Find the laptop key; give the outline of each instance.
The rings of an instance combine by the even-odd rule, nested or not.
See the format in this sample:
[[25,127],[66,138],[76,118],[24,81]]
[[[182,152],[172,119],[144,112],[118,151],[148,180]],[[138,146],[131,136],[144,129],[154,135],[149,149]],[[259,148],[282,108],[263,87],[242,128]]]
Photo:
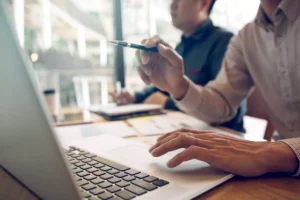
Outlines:
[[100,176],[106,173],[100,170],[92,173],[97,176]]
[[83,189],[88,191],[96,188],[96,186],[94,185],[89,183],[89,184],[82,186]]
[[114,175],[115,176],[119,178],[122,178],[128,175],[123,172],[120,172]]
[[79,161],[74,159],[71,161],[68,162],[71,164],[73,164],[81,162]]
[[122,181],[115,184],[118,185],[116,186],[122,187],[122,188],[127,186],[130,185],[128,182]]
[[81,156],[80,156],[75,159],[80,160],[82,160],[86,158],[87,157]]
[[89,173],[85,171],[77,173],[78,176],[83,177],[89,175]]
[[69,167],[72,169],[73,170],[77,168],[78,167],[73,165]]
[[117,197],[114,197],[108,200],[123,200]]
[[113,185],[112,184],[108,182],[102,182],[104,183],[100,183],[98,186],[104,189],[109,187]]
[[84,164],[86,165],[80,166],[80,168],[85,170],[93,167],[89,166],[91,165]]
[[149,191],[151,191],[157,189],[158,187],[150,183],[146,182],[142,180],[135,180],[131,182],[133,184],[141,187]]
[[86,170],[91,173],[94,172],[98,171],[98,169],[97,169],[93,167],[89,169]]
[[130,181],[137,179],[135,177],[131,176],[127,176],[122,178],[124,179],[123,180],[131,182]]
[[111,167],[105,166],[101,168],[99,168],[103,171],[108,171],[112,169]]
[[82,178],[74,174],[73,173],[74,180],[78,181],[82,180]]
[[92,159],[90,158],[86,158],[82,160],[81,161],[85,163],[92,161]]
[[103,158],[97,156],[97,157],[92,158],[97,161],[107,165],[116,169],[120,171],[125,171],[129,169],[131,169],[125,166],[114,162],[107,159]]
[[103,178],[102,179],[106,180],[112,178],[113,176],[109,174],[105,174],[99,177]]
[[88,184],[89,182],[85,180],[81,180],[76,183],[80,186],[82,186]]
[[78,168],[71,170],[74,172],[72,173],[77,173],[82,172],[82,169]]
[[90,181],[97,178],[97,177],[93,175],[90,175],[82,177],[86,180]]
[[126,171],[124,172],[130,175],[134,175],[140,173],[139,171],[132,169]]
[[104,180],[100,178],[98,178],[90,181],[94,184],[98,184],[104,182]]
[[69,156],[72,156],[70,157],[76,158],[82,156],[78,154],[73,154]]
[[149,177],[144,178],[144,180],[150,183],[154,182],[154,181],[158,180],[158,178],[153,176],[149,176]]
[[97,164],[93,166],[96,168],[100,168],[106,166],[104,164],[100,163]]
[[100,199],[95,197],[91,197],[87,200],[98,200]]
[[107,173],[112,174],[112,175],[118,173],[119,171],[115,169],[110,169],[112,170],[107,171]]
[[142,173],[138,173],[140,174],[136,174],[135,177],[138,177],[136,178],[142,179],[149,176],[148,174]]
[[84,155],[84,156],[88,158],[92,158],[97,156],[97,155],[89,153]]
[[158,180],[157,180],[152,183],[155,185],[160,186],[160,187],[165,185],[169,183],[170,182],[168,182],[164,180],[160,180],[162,179]]
[[80,162],[78,163],[73,164],[78,167],[85,165],[85,163]]
[[126,187],[125,188],[125,189],[137,195],[141,195],[146,193],[147,191],[144,189],[140,187],[134,185],[130,185]]
[[81,192],[81,196],[84,198],[88,198],[92,196],[88,193],[86,192]]
[[107,192],[100,194],[98,197],[103,200],[106,200],[112,198],[113,196],[110,192]]
[[93,166],[99,163],[100,162],[97,162],[93,160],[92,160],[87,163],[92,166]]
[[116,183],[121,181],[121,179],[116,177],[114,177],[107,180],[108,181],[111,183]]
[[112,186],[106,189],[106,190],[112,193],[114,193],[121,190],[121,188],[117,186]]
[[116,195],[122,198],[122,199],[129,200],[135,198],[136,196],[132,193],[128,191],[124,190],[120,191],[114,194]]
[[101,188],[96,188],[90,191],[90,193],[94,195],[98,195],[105,192],[105,190]]

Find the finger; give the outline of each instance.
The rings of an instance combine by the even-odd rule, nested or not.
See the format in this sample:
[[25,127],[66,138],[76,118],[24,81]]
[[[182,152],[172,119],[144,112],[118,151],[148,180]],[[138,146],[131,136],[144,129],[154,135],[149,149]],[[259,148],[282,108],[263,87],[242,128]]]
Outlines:
[[138,67],[138,72],[141,78],[145,84],[149,85],[151,82],[150,78],[149,78],[145,72],[143,71],[141,67]]
[[183,162],[195,159],[203,161],[209,163],[209,164],[214,162],[219,159],[219,156],[214,153],[208,149],[200,147],[194,146],[192,146],[187,149],[183,151],[175,156],[169,161],[168,161],[167,165],[169,168],[173,168],[179,165]]
[[147,47],[149,48],[150,47],[156,46],[160,43],[165,42],[157,35],[155,35],[149,38],[150,39],[145,40],[143,44]]
[[139,65],[142,65],[143,64],[141,58],[140,54],[141,56],[140,50],[136,50],[135,55],[138,61]]
[[113,99],[114,101],[116,98],[116,92],[111,92],[109,93],[110,95]]
[[153,149],[152,153],[151,151],[152,156],[157,157],[161,156],[168,152],[176,150],[176,149],[185,148],[189,147],[189,146],[194,144],[194,141],[187,137],[183,135],[179,135],[181,136],[176,137],[161,145]]
[[164,58],[168,60],[168,62],[172,64],[173,66],[177,66],[178,67],[183,65],[183,62],[181,56],[178,55],[172,48],[164,46],[163,44],[159,44],[158,46],[159,54],[164,57]]
[[239,142],[245,142],[247,141],[238,138],[222,134],[218,133],[215,133],[213,130],[212,132],[208,132],[203,134],[195,134],[195,138],[196,137],[200,139],[212,140],[214,139],[227,140]]
[[193,132],[193,130],[192,129],[182,128],[177,130],[164,134],[164,135],[159,137],[157,140],[158,141],[165,139],[167,137],[168,137],[173,134],[177,132]]
[[161,38],[157,35],[155,35],[153,36],[145,41],[144,41],[143,45],[144,43],[146,47],[151,47],[156,46],[161,43],[162,44],[163,44],[168,47],[173,48]]
[[158,157],[172,151],[182,148],[187,148],[191,146],[197,146],[205,148],[211,148],[215,145],[212,144],[212,142],[205,140],[200,140],[189,135],[181,135],[177,137],[156,148],[151,152],[154,157]]
[[[156,148],[169,141],[177,137],[182,134],[185,134],[182,132],[174,132],[174,133],[163,139],[159,141],[157,141],[157,143],[150,148],[149,151],[150,153]],[[190,133],[185,133],[188,134]]]
[[[156,144],[150,148],[150,152],[155,148],[156,148],[170,140],[174,138],[179,136],[180,135],[188,135],[195,138],[203,140],[211,140],[211,136],[206,137],[208,138],[202,137],[203,138],[197,136],[200,134],[200,133],[195,133],[194,130],[184,129],[182,130],[185,132],[174,132],[167,137],[163,137],[165,138],[163,139],[158,140]],[[201,134],[204,134],[208,135],[212,132],[208,132],[202,131],[201,130]]]

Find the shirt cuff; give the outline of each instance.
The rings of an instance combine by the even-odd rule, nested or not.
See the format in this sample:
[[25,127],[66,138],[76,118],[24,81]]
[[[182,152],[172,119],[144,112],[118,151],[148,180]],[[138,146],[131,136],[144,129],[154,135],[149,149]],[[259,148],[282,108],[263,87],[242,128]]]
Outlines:
[[280,140],[280,142],[283,142],[289,146],[295,153],[298,159],[298,171],[292,176],[300,176],[300,138],[292,138],[290,139]]
[[188,112],[192,110],[195,110],[201,102],[201,95],[199,95],[203,89],[202,87],[197,85],[193,83],[189,80],[190,84],[187,92],[183,99],[182,99],[178,101],[177,100],[173,98],[174,101],[179,109],[185,112]]

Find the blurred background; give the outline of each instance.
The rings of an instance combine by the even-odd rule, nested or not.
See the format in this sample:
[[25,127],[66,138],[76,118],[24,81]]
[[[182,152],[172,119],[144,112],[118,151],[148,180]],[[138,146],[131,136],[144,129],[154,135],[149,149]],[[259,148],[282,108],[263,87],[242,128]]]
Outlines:
[[[21,46],[25,49],[32,62],[41,90],[54,89],[58,97],[59,107],[86,106],[97,104],[107,105],[112,102],[109,92],[114,90],[116,81],[121,81],[123,85],[132,90],[142,89],[144,85],[137,74],[137,62],[135,58],[135,50],[126,48],[119,50],[114,46],[107,44],[107,40],[121,39],[131,42],[139,43],[143,39],[155,34],[158,34],[174,47],[180,41],[180,32],[172,26],[169,10],[170,0],[51,0],[9,0],[12,17],[15,23]],[[211,18],[215,24],[237,33],[247,22],[253,20],[259,5],[259,0],[244,1],[236,0],[218,0],[212,12]]]

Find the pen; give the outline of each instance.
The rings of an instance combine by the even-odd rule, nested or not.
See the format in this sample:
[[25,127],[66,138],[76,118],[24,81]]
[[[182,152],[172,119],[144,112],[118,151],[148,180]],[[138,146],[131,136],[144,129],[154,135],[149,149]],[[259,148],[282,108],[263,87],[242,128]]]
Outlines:
[[116,41],[110,41],[108,42],[119,46],[120,46],[133,48],[142,50],[147,51],[154,52],[158,52],[158,48],[155,46],[156,47],[152,47],[148,48],[141,44],[135,44],[122,41],[118,41],[114,40]]
[[[118,81],[116,83],[116,91],[117,95],[120,95],[122,90],[121,83],[122,82]],[[116,99],[116,103],[117,105],[121,104],[121,100],[117,97]]]
[[121,87],[121,83],[122,82],[118,81],[116,83],[116,92],[117,94],[121,93],[122,88]]

